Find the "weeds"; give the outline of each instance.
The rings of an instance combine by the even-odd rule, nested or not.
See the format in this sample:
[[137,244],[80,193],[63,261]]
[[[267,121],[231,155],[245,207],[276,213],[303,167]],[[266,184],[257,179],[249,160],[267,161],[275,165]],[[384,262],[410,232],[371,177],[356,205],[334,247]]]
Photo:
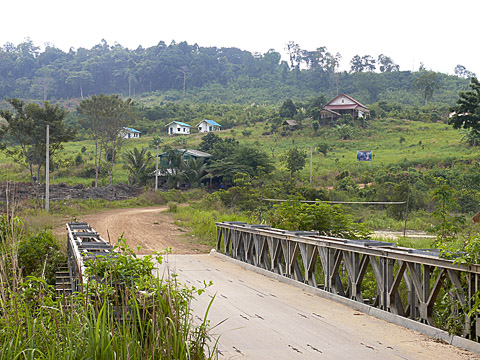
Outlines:
[[[170,279],[158,278],[151,274],[155,264],[152,256],[138,257],[122,241],[118,245],[118,253],[112,258],[99,258],[89,263],[89,280],[82,291],[71,296],[55,297],[55,289],[41,277],[22,277],[16,261],[19,238],[12,233],[3,238],[0,256],[0,360],[23,359],[99,359],[211,359],[216,357],[215,344],[209,349],[208,322],[206,316],[201,323],[194,323],[190,303],[193,297],[202,293],[204,289],[188,288],[179,285],[175,278]],[[6,228],[12,228],[8,223]]]

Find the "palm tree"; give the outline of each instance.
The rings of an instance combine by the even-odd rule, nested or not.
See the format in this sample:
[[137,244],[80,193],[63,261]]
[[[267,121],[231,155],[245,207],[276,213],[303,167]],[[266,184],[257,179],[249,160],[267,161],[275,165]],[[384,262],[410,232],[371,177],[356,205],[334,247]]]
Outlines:
[[202,158],[191,158],[188,162],[184,162],[182,168],[181,178],[184,182],[189,184],[192,188],[200,186],[201,181],[207,177],[206,173],[207,171],[207,166]]
[[129,150],[125,153],[123,155],[125,162],[123,166],[124,169],[128,170],[129,174],[129,184],[141,184],[145,182],[146,178],[146,170],[152,158],[151,154],[147,152],[147,147],[139,150],[135,147],[133,150]]
[[161,171],[167,174],[168,178],[168,184],[176,188],[181,180],[181,175],[183,171],[184,162],[183,157],[185,151],[180,151],[176,149],[170,149],[165,152],[164,160],[162,160],[163,164],[161,164]]

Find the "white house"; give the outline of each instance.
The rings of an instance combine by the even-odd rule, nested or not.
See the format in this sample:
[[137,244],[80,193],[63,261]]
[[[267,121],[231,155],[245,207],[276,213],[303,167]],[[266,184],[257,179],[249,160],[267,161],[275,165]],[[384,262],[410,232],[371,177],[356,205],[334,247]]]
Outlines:
[[121,136],[125,139],[137,138],[141,138],[140,137],[141,132],[135,129],[128,127],[123,127],[123,128],[120,132]]
[[185,135],[190,134],[190,130],[191,126],[185,123],[176,121],[174,121],[164,126],[167,127],[167,134],[170,135],[180,134]]
[[207,132],[220,131],[222,126],[213,120],[204,119],[203,121],[196,125],[200,133],[201,132]]

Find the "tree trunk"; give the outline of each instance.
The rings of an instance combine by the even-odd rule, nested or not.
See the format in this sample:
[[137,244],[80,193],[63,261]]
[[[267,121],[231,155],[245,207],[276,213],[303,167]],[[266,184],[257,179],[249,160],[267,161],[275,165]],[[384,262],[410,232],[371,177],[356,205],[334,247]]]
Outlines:
[[115,154],[115,147],[112,147],[111,164],[110,163],[109,176],[109,182],[111,186],[113,183],[113,170]]
[[98,182],[99,168],[98,163],[99,165],[98,147],[98,139],[96,139],[95,142],[95,188],[99,187],[98,186]]

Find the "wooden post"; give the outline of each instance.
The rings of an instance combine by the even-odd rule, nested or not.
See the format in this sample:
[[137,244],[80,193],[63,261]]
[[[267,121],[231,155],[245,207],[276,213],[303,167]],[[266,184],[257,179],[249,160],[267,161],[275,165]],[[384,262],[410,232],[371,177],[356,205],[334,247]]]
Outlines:
[[46,185],[45,192],[45,209],[48,213],[49,209],[49,125],[47,125],[46,130],[46,171]]
[[407,221],[408,213],[409,200],[410,194],[410,190],[408,186],[407,200],[406,202],[405,215],[405,219],[403,235],[405,238],[406,234]]

